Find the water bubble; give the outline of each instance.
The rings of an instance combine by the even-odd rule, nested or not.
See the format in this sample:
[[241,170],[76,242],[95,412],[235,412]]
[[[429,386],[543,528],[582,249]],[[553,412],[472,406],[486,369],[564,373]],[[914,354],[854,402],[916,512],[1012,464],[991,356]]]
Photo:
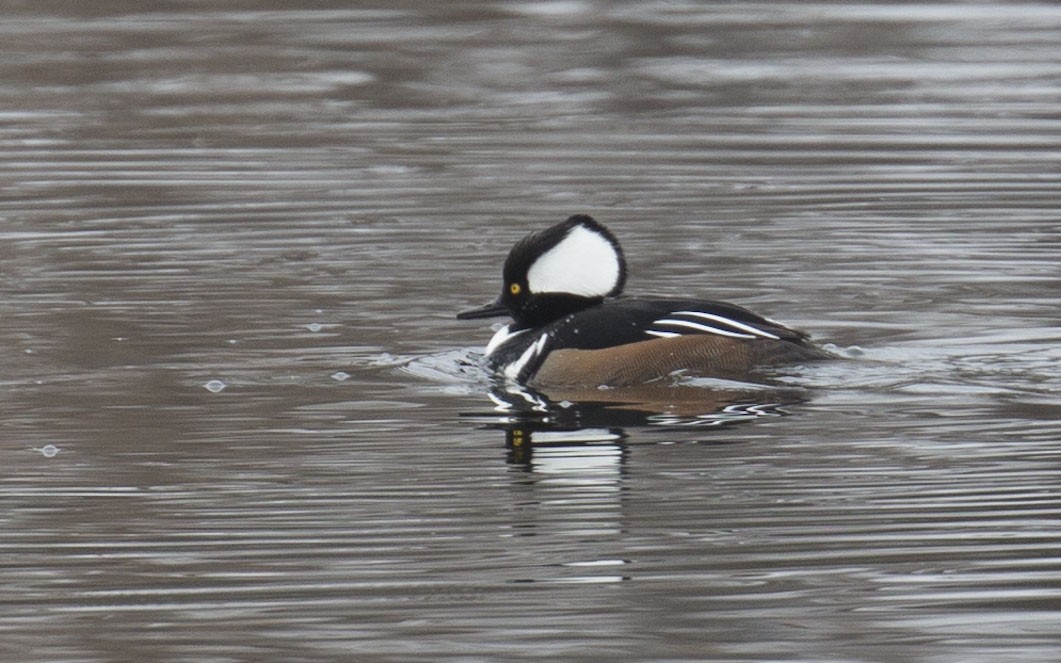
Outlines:
[[323,325],[319,323],[311,323],[306,326],[308,330],[315,333],[320,331],[323,327]]
[[347,373],[343,371],[338,371],[331,375],[332,379],[339,381],[344,381],[352,377]]
[[49,458],[55,457],[59,453],[60,449],[56,446],[52,444],[48,444],[36,450],[40,452],[44,457]]
[[206,389],[212,393],[218,393],[225,389],[227,385],[221,380],[214,379],[209,381],[203,385]]

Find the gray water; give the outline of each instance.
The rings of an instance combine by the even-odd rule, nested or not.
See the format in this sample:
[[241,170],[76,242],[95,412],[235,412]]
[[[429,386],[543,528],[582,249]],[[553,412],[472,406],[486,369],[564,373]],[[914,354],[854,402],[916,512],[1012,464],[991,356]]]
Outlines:
[[[918,4],[488,2],[294,6],[254,0],[236,3],[4,3],[0,17],[0,660],[23,662],[206,661],[1061,661],[1061,111],[1061,7],[1054,3]],[[620,236],[631,264],[628,291],[732,300],[809,332],[849,360],[783,371],[761,384],[695,382],[633,400],[602,391],[599,402],[505,409],[474,364],[492,330],[452,314],[495,297],[503,255],[517,238],[576,213],[592,213]]]

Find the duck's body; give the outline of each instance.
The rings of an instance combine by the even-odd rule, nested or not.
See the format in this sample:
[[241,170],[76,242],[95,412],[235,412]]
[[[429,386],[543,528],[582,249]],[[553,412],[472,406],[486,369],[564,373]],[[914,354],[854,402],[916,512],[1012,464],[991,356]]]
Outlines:
[[833,357],[811,343],[807,335],[733,304],[699,299],[652,299],[620,297],[626,275],[625,260],[616,238],[605,228],[588,216],[578,215],[544,231],[527,236],[513,247],[504,266],[504,289],[497,302],[459,315],[462,320],[510,313],[514,321],[498,331],[485,349],[486,364],[505,378],[537,388],[562,387],[626,386],[645,383],[678,372],[695,375],[738,378],[757,367]]

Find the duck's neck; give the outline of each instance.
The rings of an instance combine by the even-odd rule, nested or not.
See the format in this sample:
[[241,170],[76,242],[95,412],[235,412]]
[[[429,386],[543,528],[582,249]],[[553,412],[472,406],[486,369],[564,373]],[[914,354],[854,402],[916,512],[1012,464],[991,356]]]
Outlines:
[[546,293],[535,296],[514,318],[517,328],[521,329],[542,326],[576,312],[599,305],[605,299],[601,297],[587,297],[565,293]]

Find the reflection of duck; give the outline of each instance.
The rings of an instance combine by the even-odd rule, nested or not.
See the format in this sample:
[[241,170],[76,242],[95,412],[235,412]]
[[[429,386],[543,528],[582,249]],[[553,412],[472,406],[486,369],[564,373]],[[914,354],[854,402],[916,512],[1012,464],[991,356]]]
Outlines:
[[519,465],[554,474],[573,469],[587,470],[618,469],[624,464],[626,454],[625,435],[621,430],[597,429],[583,429],[564,431],[536,430],[532,427],[517,424],[504,426],[509,463]]
[[490,397],[496,406],[493,413],[464,415],[490,428],[504,430],[510,462],[529,466],[536,450],[581,447],[580,457],[592,450],[599,457],[602,446],[625,451],[628,429],[656,430],[671,438],[680,431],[693,431],[786,415],[785,406],[805,402],[806,394],[800,390],[763,388],[750,385],[746,388],[711,389],[688,385],[649,385],[604,390],[561,392],[562,399],[554,400],[527,388],[507,382],[491,390]]
[[627,274],[622,250],[612,233],[589,216],[575,215],[564,222],[525,237],[514,246],[504,264],[502,295],[492,304],[457,315],[460,320],[510,314],[514,322],[500,329],[489,343],[484,354],[488,365],[507,379],[547,391],[555,398],[556,390],[635,385],[657,380],[675,372],[721,377],[742,377],[758,366],[834,358],[810,342],[807,335],[733,304],[697,299],[646,299],[620,298]]

